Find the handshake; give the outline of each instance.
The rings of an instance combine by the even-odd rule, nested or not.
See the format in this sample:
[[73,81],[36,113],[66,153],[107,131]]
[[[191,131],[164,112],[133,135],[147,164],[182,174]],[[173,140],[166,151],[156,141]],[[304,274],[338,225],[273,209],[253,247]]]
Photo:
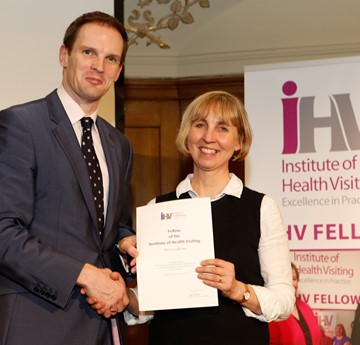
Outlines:
[[[136,295],[131,290],[127,288],[123,279],[119,273],[111,271],[109,268],[99,268],[86,263],[83,268],[77,280],[77,284],[80,288],[81,294],[86,295],[86,300],[97,313],[107,318],[115,315],[121,312],[128,307],[130,312],[136,315],[138,314],[138,303]],[[119,249],[124,252],[126,252],[135,258],[138,254],[135,244],[135,236],[129,236],[119,242]],[[136,270],[135,263],[135,259],[131,262],[133,274]]]

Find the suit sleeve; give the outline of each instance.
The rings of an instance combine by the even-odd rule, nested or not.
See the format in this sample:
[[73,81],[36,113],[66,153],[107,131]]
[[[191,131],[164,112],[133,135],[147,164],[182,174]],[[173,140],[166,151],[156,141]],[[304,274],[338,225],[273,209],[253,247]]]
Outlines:
[[[132,222],[131,209],[131,203],[130,196],[128,196],[127,201],[123,204],[125,204],[125,209],[124,214],[122,218],[122,220],[119,226],[119,235],[118,240],[120,240],[125,237],[133,235],[135,235],[135,232],[132,227],[133,226]],[[130,189],[130,185],[132,173],[133,165],[133,149],[131,143],[127,140],[128,146],[129,158],[127,162],[127,165],[125,171],[125,184],[127,187],[129,191]]]

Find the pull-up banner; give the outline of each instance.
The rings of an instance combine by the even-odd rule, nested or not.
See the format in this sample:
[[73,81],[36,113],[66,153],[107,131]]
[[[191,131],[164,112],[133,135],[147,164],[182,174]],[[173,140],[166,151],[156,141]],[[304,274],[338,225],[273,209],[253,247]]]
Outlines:
[[251,188],[264,192],[277,201],[283,216],[288,235],[293,260],[300,270],[302,298],[315,309],[331,309],[354,310],[360,301],[360,115],[360,57],[345,58],[273,65],[245,67],[245,103],[254,135],[253,145],[245,165],[245,174],[246,184]]

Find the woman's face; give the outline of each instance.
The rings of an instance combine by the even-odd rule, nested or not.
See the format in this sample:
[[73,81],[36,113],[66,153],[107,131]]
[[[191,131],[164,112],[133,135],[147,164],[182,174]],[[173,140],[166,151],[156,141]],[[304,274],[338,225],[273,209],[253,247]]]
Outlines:
[[341,336],[343,335],[342,328],[341,326],[337,325],[335,329],[335,332],[336,336]]
[[211,108],[205,119],[195,121],[191,126],[188,137],[188,148],[194,163],[194,172],[198,169],[205,171],[212,171],[222,169],[228,172],[228,164],[235,151],[240,150],[241,146],[240,140],[237,129],[234,125],[222,122],[216,114]]

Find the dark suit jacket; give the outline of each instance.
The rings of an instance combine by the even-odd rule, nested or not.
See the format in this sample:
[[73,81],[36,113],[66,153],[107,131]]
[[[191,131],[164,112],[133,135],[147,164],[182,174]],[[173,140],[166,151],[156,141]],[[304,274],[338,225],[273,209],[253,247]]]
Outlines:
[[127,138],[105,121],[98,117],[97,124],[108,166],[110,183],[109,200],[103,241],[100,241],[96,227],[96,215],[87,170],[79,144],[69,119],[55,91],[45,98],[0,111],[0,345],[43,345],[93,345],[111,344],[108,331],[109,320],[100,317],[88,305],[74,284],[85,262],[101,267],[110,266],[109,253],[114,249],[114,245],[121,237],[131,234],[131,219],[129,203],[129,188],[132,166],[133,154],[131,145]]

